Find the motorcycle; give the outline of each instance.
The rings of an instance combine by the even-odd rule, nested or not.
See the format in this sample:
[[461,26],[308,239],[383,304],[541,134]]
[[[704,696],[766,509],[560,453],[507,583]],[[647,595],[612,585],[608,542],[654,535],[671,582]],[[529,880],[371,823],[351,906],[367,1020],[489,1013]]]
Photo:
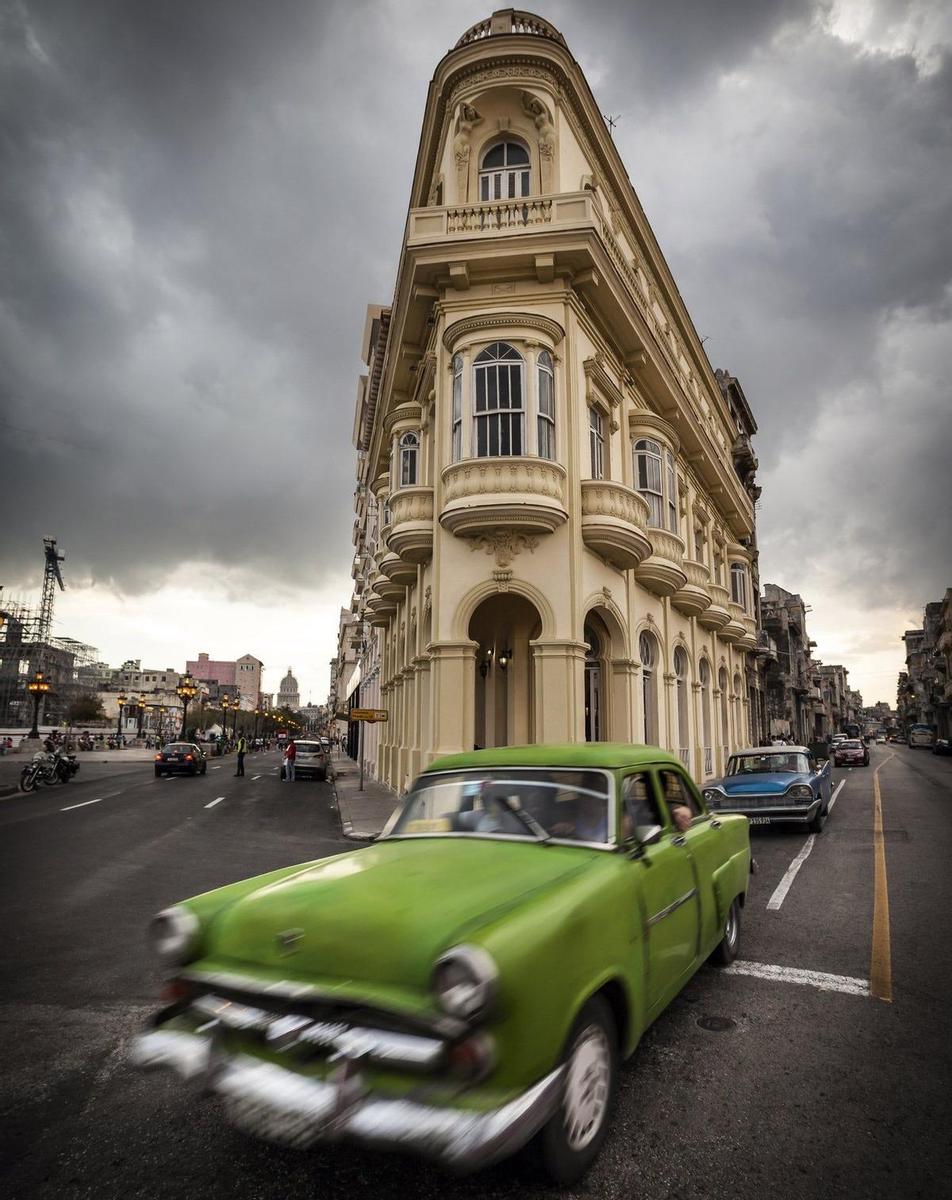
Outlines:
[[37,751],[30,762],[25,764],[21,772],[19,784],[20,790],[27,793],[36,790],[40,782],[50,786],[60,781],[55,762],[52,756],[43,751]]
[[59,782],[64,784],[69,782],[72,776],[78,772],[80,765],[76,758],[75,754],[59,752],[56,753],[54,765]]

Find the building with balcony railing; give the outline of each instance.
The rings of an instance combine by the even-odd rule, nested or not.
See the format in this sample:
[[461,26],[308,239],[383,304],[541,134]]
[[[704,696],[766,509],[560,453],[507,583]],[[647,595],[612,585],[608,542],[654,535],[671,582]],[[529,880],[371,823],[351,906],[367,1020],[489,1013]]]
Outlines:
[[[357,467],[352,600],[341,629],[353,619],[361,630],[351,680],[373,659],[379,664],[379,704],[391,718],[377,729],[376,768],[380,779],[400,789],[435,755],[480,746],[533,742],[599,740],[657,743],[677,751],[697,779],[721,770],[728,750],[750,740],[760,660],[755,525],[754,420],[736,377],[713,370],[588,84],[558,31],[538,17],[506,9],[475,25],[439,63],[429,89],[394,297],[368,309],[354,427]],[[340,662],[336,663],[338,708],[348,698]]]

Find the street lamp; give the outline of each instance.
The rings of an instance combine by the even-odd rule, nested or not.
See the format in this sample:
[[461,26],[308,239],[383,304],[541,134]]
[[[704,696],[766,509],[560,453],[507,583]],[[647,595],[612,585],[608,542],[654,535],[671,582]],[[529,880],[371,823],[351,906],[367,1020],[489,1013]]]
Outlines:
[[27,689],[32,695],[34,705],[32,727],[28,735],[29,738],[39,738],[38,723],[38,712],[41,698],[51,690],[51,686],[42,671],[37,670],[33,678],[27,685]]
[[116,743],[117,748],[121,748],[122,728],[122,720],[123,710],[128,698],[124,693],[120,692],[117,698],[118,709]]
[[144,694],[140,694],[138,701],[139,714],[138,719],[138,737],[141,741],[143,734],[143,726],[147,702]]
[[227,739],[227,716],[230,705],[230,700],[228,695],[222,695],[220,699],[220,705],[222,712],[222,733],[221,737],[222,743]]
[[237,737],[238,714],[240,709],[240,696],[236,695],[232,700],[233,714],[233,734],[236,739]]
[[256,740],[259,720],[262,714],[260,710],[257,707],[254,711],[254,720],[252,741]]
[[182,701],[183,709],[183,714],[181,734],[181,740],[185,742],[187,735],[186,723],[187,719],[187,711],[189,703],[198,692],[198,688],[190,673],[186,671],[175,690]]

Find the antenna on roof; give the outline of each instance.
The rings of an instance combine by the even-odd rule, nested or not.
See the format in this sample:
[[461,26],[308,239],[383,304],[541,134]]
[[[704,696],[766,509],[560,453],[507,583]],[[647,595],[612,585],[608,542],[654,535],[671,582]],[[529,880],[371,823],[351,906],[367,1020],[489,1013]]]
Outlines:
[[603,118],[608,126],[611,136],[613,136],[615,127],[621,118],[622,114],[619,114],[614,116],[607,114],[603,114]]

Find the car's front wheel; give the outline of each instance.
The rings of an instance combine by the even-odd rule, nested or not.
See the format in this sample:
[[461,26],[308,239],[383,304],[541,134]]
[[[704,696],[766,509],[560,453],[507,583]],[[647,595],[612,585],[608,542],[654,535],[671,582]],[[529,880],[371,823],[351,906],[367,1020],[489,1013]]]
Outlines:
[[738,955],[740,935],[740,907],[739,902],[735,897],[730,906],[724,924],[721,939],[711,956],[711,960],[715,965],[726,966],[733,962]]
[[566,1068],[561,1099],[557,1110],[538,1136],[544,1169],[555,1183],[572,1184],[585,1173],[598,1155],[606,1135],[616,1088],[618,1068],[617,1032],[611,1009],[603,997],[595,996],[588,1001],[580,1013],[568,1038],[564,1062]]
[[808,831],[815,834],[821,833],[824,827],[827,815],[827,810],[825,805],[821,802],[814,817],[808,824]]

